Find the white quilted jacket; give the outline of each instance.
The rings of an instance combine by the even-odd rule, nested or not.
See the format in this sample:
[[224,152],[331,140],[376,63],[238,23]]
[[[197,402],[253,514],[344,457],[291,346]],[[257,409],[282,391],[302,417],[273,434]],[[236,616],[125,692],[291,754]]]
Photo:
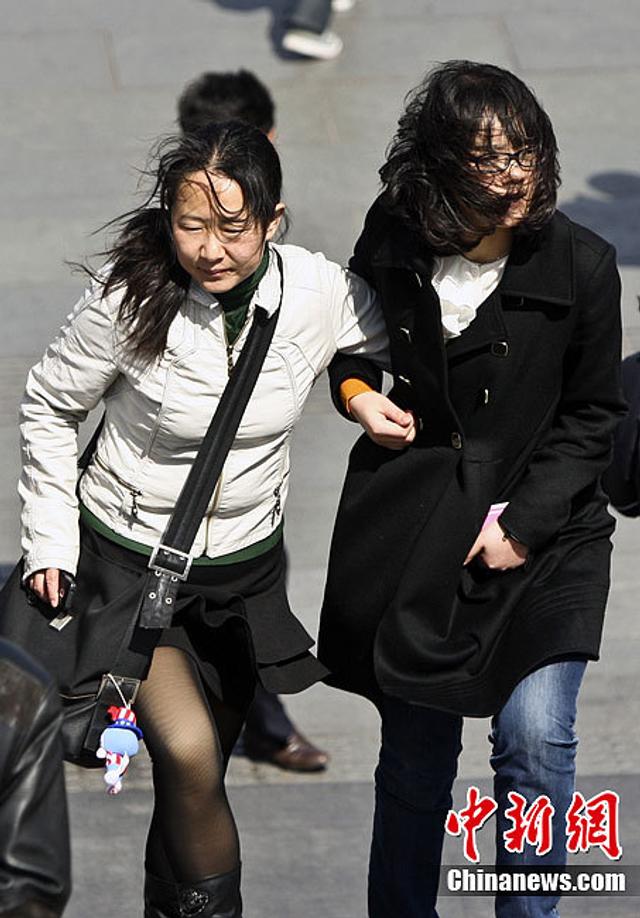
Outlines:
[[[93,458],[79,485],[82,502],[115,532],[151,546],[160,541],[172,508],[227,381],[227,361],[222,309],[214,297],[193,284],[186,303],[170,327],[166,351],[152,364],[133,360],[123,343],[124,332],[117,320],[118,294],[101,300],[98,288],[88,290],[42,359],[29,373],[21,414],[23,470],[18,489],[23,503],[22,534],[25,576],[38,569],[56,567],[75,573],[79,549],[76,479],[78,425],[103,398],[107,417]],[[387,363],[387,338],[375,295],[363,280],[321,256],[291,245],[277,246],[284,262],[284,294],[281,312],[267,357],[191,554],[216,556],[240,549],[268,536],[279,523],[288,490],[290,436],[316,377],[326,368],[336,350],[366,354],[384,367]],[[274,255],[253,299],[248,319],[257,303],[271,313],[279,302],[280,278]],[[234,362],[248,333],[249,320],[234,346]]]

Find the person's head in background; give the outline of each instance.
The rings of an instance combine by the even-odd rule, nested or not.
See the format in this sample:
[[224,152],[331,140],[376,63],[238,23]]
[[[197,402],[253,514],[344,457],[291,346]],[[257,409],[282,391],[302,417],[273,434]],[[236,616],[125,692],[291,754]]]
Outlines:
[[183,133],[190,133],[211,122],[226,122],[232,120],[240,120],[262,130],[272,142],[275,137],[275,106],[269,91],[255,75],[248,71],[241,69],[236,72],[205,72],[188,84],[178,99],[178,122]]

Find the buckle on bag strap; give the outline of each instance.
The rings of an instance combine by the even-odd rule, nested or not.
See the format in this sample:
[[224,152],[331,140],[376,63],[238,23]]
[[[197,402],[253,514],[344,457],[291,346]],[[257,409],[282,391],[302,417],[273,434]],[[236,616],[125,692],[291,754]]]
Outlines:
[[171,577],[175,577],[182,581],[186,581],[190,570],[193,558],[189,554],[159,543],[153,550],[148,565],[149,569],[156,571],[158,574],[165,574]]
[[142,629],[162,629],[170,626],[174,611],[178,590],[179,581],[186,581],[193,560],[189,554],[159,543],[153,550],[148,566],[149,572],[146,576],[144,590],[141,601],[139,623]]

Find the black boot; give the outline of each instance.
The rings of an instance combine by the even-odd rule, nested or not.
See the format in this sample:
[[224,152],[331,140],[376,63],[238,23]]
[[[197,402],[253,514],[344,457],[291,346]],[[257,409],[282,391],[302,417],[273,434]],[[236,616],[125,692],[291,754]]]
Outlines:
[[166,881],[147,873],[145,877],[144,896],[144,918],[180,918],[180,908],[177,884]]
[[234,870],[228,873],[209,877],[190,885],[182,885],[179,890],[179,918],[242,918],[242,902],[240,892],[240,864]]

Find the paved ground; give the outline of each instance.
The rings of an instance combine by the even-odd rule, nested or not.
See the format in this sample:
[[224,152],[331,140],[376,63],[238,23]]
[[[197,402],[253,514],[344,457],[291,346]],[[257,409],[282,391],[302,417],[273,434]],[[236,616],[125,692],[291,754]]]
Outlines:
[[[0,157],[0,291],[3,323],[0,344],[0,562],[9,562],[17,552],[15,484],[17,473],[15,413],[26,369],[39,355],[81,289],[63,262],[100,249],[101,236],[89,234],[128,204],[152,138],[174,127],[174,98],[185,82],[203,69],[250,67],[271,85],[279,108],[279,141],[293,221],[290,239],[344,261],[376,187],[376,172],[406,93],[432,62],[458,56],[488,60],[514,69],[535,87],[556,124],[564,164],[563,208],[616,242],[622,267],[627,350],[640,347],[640,160],[638,130],[640,11],[635,0],[394,0],[361,0],[354,11],[334,21],[345,42],[345,54],[334,63],[308,63],[280,56],[274,46],[284,2],[262,0],[109,0],[33,0],[28,4],[4,4],[0,32],[0,118],[5,132]],[[333,764],[324,777],[299,779],[236,759],[231,770],[232,793],[245,846],[247,914],[252,918],[362,918],[377,723],[368,705],[320,687],[292,700],[291,709],[305,730],[333,752]],[[582,693],[579,786],[588,795],[609,786],[622,793],[623,864],[640,864],[638,680],[640,633],[637,614],[639,525],[624,521],[618,529],[613,590],[602,662],[590,668]],[[74,834],[76,883],[69,918],[106,918],[117,900],[120,913],[136,917],[141,853],[150,803],[146,765],[142,761],[130,776],[130,792],[113,801],[102,795],[97,775],[69,771]],[[330,528],[352,428],[333,415],[320,382],[295,441],[293,491],[286,521],[292,561],[291,599],[311,631],[315,626]],[[486,790],[486,721],[472,721],[467,726],[457,795],[474,779]],[[636,916],[637,900],[566,900],[562,915]],[[440,912],[448,918],[491,914],[490,900],[446,899]],[[450,843],[444,860],[460,862],[459,846]]]

